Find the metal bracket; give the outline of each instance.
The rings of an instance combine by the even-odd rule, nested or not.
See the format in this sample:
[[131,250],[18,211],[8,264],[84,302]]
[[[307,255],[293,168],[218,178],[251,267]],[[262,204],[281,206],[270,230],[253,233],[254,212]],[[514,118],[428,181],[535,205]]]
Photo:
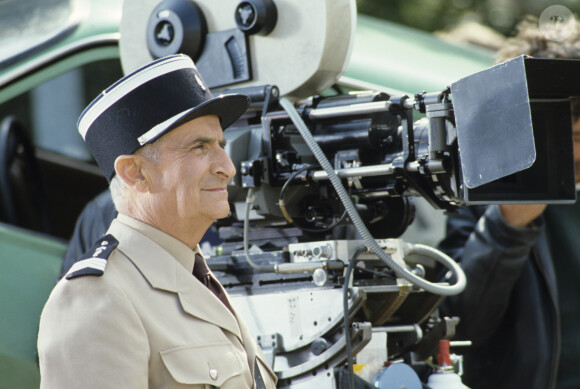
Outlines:
[[281,341],[282,339],[280,333],[274,333],[272,334],[263,334],[257,336],[257,343],[261,348],[264,355],[269,363],[271,368],[274,369],[274,363],[277,352],[281,350]]

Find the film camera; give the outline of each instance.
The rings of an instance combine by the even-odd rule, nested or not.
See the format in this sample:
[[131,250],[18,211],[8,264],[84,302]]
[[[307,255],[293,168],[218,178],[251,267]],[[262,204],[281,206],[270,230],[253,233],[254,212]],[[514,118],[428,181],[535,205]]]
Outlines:
[[[374,347],[381,363],[402,360],[408,368],[376,368],[375,387],[389,387],[380,377],[389,374],[402,378],[408,387],[419,387],[424,361],[436,353],[439,340],[452,338],[457,319],[437,317],[437,308],[444,296],[460,293],[465,286],[465,275],[451,259],[431,247],[400,241],[399,237],[414,220],[413,198],[422,197],[441,212],[472,204],[556,202],[575,202],[574,168],[572,143],[571,100],[580,94],[579,61],[520,57],[458,80],[442,91],[397,96],[375,91],[328,91],[346,68],[352,43],[356,12],[353,0],[216,1],[125,1],[121,45],[123,68],[127,72],[157,57],[180,52],[191,56],[214,93],[243,93],[252,97],[249,111],[225,133],[227,149],[239,172],[229,187],[232,215],[215,223],[223,243],[213,249],[209,263],[254,332],[280,380],[279,387],[364,387],[369,384],[352,376],[352,363]],[[441,278],[441,265],[451,271]]]

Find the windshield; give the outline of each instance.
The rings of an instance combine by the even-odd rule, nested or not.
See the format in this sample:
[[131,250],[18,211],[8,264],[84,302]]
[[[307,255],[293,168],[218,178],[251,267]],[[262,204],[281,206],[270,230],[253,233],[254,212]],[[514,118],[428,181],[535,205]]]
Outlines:
[[8,59],[58,37],[69,29],[71,25],[74,6],[74,0],[0,0],[0,66]]

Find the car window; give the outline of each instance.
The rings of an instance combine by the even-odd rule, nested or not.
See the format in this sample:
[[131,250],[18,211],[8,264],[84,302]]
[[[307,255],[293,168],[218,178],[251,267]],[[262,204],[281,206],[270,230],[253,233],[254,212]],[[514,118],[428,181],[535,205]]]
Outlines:
[[36,148],[48,151],[78,160],[87,162],[92,161],[91,155],[76,128],[77,119],[84,108],[109,85],[122,76],[122,70],[118,59],[108,59],[90,63],[74,69],[52,79],[0,105],[0,120],[8,116],[15,116],[24,126],[28,131]]
[[76,18],[74,13],[73,0],[2,0],[0,8],[0,56],[0,66],[6,64],[6,60],[56,38],[70,28]]

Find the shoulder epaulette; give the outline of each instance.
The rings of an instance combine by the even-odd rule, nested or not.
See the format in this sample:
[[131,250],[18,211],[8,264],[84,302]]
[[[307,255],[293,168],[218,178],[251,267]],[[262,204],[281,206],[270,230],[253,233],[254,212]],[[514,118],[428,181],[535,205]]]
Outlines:
[[82,256],[78,262],[74,263],[66,276],[66,279],[71,279],[76,277],[89,275],[96,276],[103,276],[108,259],[113,250],[118,246],[119,242],[113,235],[109,234],[98,240],[83,256]]

